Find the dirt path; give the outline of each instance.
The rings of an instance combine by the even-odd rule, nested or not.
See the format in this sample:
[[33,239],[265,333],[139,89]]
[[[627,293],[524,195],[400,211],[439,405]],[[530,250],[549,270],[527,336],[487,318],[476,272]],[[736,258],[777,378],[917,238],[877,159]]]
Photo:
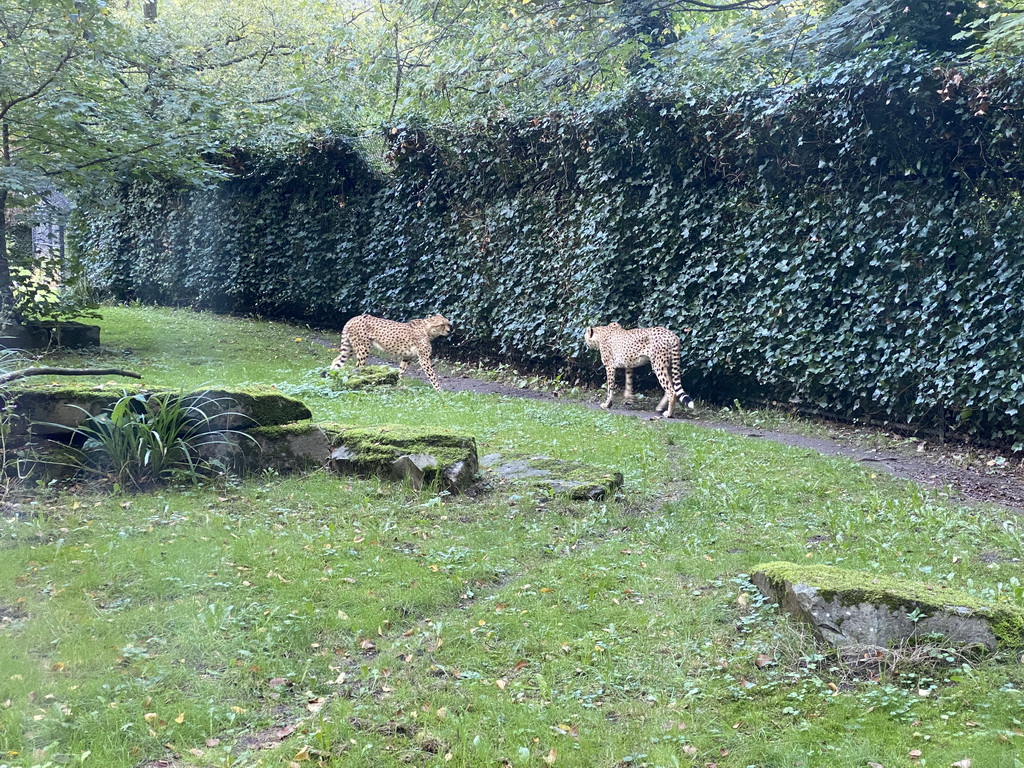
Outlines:
[[[703,428],[718,429],[753,439],[764,439],[830,456],[843,456],[899,478],[915,481],[926,487],[949,489],[953,495],[966,500],[997,504],[1024,515],[1024,467],[1015,459],[1013,467],[1002,465],[998,453],[971,448],[972,461],[964,461],[966,450],[923,443],[923,452],[892,439],[888,448],[866,448],[859,440],[867,434],[885,435],[884,431],[864,428],[848,429],[838,425],[830,429],[831,438],[823,438],[782,431],[754,428],[715,420],[700,416],[684,417],[687,423]],[[552,392],[521,388],[459,375],[444,375],[439,371],[443,389],[558,402],[560,398]],[[656,416],[652,411],[633,408],[613,408],[608,412],[646,419]],[[600,396],[595,391],[595,399],[582,404],[598,409]],[[409,375],[424,379],[415,365]]]
[[[834,440],[781,431],[755,428],[713,420],[698,416],[685,419],[687,423],[703,428],[718,429],[753,439],[764,439],[830,456],[842,456],[865,464],[899,478],[915,481],[926,487],[947,487],[956,495],[966,500],[988,502],[1004,506],[1015,512],[1024,514],[1024,471],[987,467],[984,460],[976,460],[969,466],[956,466],[956,456],[936,445],[927,445],[924,453],[903,446],[881,449],[864,448],[851,437],[845,438],[841,427],[836,427]],[[444,389],[526,398],[556,402],[560,399],[554,393],[525,389],[459,376],[441,377]],[[608,412],[648,419],[655,415],[652,411],[629,408],[612,408]],[[597,400],[583,404],[596,409],[600,407]]]

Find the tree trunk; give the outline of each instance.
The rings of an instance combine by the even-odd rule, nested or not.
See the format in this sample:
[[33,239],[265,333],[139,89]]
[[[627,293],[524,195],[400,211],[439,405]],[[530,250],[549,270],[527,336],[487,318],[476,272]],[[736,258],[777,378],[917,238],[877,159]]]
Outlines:
[[[14,309],[14,296],[8,256],[6,212],[7,212],[8,190],[0,186],[0,319],[12,318],[16,319]],[[10,165],[11,157],[9,127],[8,123],[4,122],[0,128],[0,136],[2,136],[2,163],[5,167]]]
[[156,20],[157,16],[157,0],[143,0],[143,7],[144,19],[148,22],[152,22]]

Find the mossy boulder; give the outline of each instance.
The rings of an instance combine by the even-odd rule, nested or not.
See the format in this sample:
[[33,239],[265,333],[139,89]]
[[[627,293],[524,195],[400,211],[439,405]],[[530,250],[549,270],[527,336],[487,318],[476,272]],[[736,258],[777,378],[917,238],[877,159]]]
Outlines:
[[[72,383],[62,381],[57,383],[12,385],[5,391],[16,415],[12,420],[11,435],[16,438],[29,433],[46,437],[59,437],[82,425],[85,420],[110,408],[124,395],[134,395],[150,391],[140,387],[126,387],[123,382],[107,382],[100,384]],[[211,419],[211,429],[245,429],[256,426],[273,426],[311,419],[312,414],[305,404],[270,387],[251,387],[242,389],[214,389],[186,394],[183,399],[194,401]]]
[[71,348],[82,348],[100,345],[100,326],[71,321],[43,321],[29,320],[22,323],[13,323],[5,326],[0,334],[0,348],[35,350],[58,347]]
[[12,384],[5,389],[5,395],[12,409],[11,436],[17,439],[26,436],[29,432],[44,437],[67,435],[71,430],[80,426],[86,419],[99,414],[110,407],[125,394],[137,394],[144,389],[125,387],[123,383],[109,382],[100,384],[70,383],[65,380],[55,383]]
[[272,469],[283,473],[321,468],[326,465],[331,451],[330,439],[320,425],[305,421],[297,423],[253,428],[238,436],[232,441],[235,446],[231,464],[234,470],[241,474],[256,472],[266,469]]
[[352,427],[336,424],[322,424],[331,441],[329,468],[340,473],[382,477],[405,480],[417,488],[434,485],[443,490],[462,492],[473,482],[479,466],[475,440],[472,436],[434,427],[419,427],[400,425],[387,425],[371,427]]
[[893,646],[904,643],[921,643],[931,635],[942,636],[941,642],[956,646],[984,646],[989,649],[1024,647],[1024,610],[1008,605],[989,602],[945,586],[919,583],[871,573],[825,566],[809,566],[786,562],[771,562],[755,566],[751,580],[764,595],[778,603],[781,609],[809,624],[819,639],[835,646]]
[[400,377],[398,369],[386,366],[374,365],[366,365],[359,368],[346,367],[336,370],[328,370],[326,375],[330,383],[330,387],[335,390],[357,390],[383,386],[394,386],[398,384]]
[[482,459],[485,475],[500,484],[524,485],[556,495],[563,495],[575,500],[598,500],[613,496],[622,485],[623,477],[621,473],[578,462],[567,461],[544,456],[533,456],[522,454],[489,454]]
[[239,389],[216,388],[190,394],[186,398],[195,397],[207,416],[211,416],[211,427],[216,428],[245,429],[284,425],[311,419],[313,415],[306,405],[299,400],[286,395],[269,386],[253,386]]

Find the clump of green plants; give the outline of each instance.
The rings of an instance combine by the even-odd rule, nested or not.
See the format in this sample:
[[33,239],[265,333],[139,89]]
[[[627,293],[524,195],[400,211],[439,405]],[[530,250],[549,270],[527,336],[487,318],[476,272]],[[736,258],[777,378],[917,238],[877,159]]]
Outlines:
[[243,432],[218,426],[227,417],[241,417],[238,412],[226,410],[225,398],[198,393],[185,396],[171,393],[152,394],[124,394],[108,411],[89,418],[73,432],[84,441],[74,455],[74,461],[79,468],[111,478],[116,488],[142,489],[157,483],[173,480],[195,481],[224,470],[223,462],[217,457],[232,449],[232,436],[251,439]]
[[62,264],[59,259],[48,256],[29,266],[10,265],[18,318],[55,322],[65,322],[75,318],[99,318],[99,304],[92,295],[85,278],[76,274],[70,279],[62,278]]

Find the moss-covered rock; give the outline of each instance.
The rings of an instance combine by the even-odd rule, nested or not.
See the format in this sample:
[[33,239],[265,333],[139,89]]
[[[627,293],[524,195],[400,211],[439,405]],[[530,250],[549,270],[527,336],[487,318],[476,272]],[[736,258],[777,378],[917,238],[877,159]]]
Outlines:
[[320,468],[326,465],[331,451],[330,441],[326,433],[319,425],[307,421],[298,423],[254,428],[235,438],[235,454],[231,462],[235,471],[244,474],[272,469],[282,473]]
[[345,368],[327,371],[326,375],[329,381],[331,389],[338,390],[357,390],[383,386],[394,386],[398,384],[400,378],[398,369],[386,366],[374,365],[366,365],[359,368]]
[[80,426],[86,419],[99,414],[110,407],[125,394],[133,395],[147,390],[140,388],[127,387],[121,382],[110,382],[99,384],[70,382],[63,380],[57,383],[13,384],[6,388],[5,395],[12,410],[11,435],[15,438],[23,437],[29,433],[45,436],[67,435],[72,429]]
[[349,427],[337,424],[322,424],[331,442],[331,457],[329,465],[333,470],[345,474],[369,475],[406,480],[416,487],[436,484],[441,490],[462,491],[472,483],[479,466],[475,440],[472,436],[434,427],[417,427],[401,425],[386,425],[374,427]]
[[564,495],[576,500],[599,500],[613,495],[622,486],[623,474],[579,462],[566,461],[544,456],[531,456],[523,454],[490,454],[481,459],[485,474],[500,484],[524,485],[557,495]]
[[46,321],[28,320],[20,324],[16,323],[8,325],[0,335],[0,348],[31,350],[43,350],[56,347],[73,348],[81,348],[100,345],[100,326],[73,321]]
[[185,397],[196,398],[206,414],[212,418],[213,428],[249,429],[255,427],[278,426],[311,419],[312,414],[308,407],[299,400],[283,394],[269,386],[252,386],[238,389],[216,388],[193,393]]
[[762,593],[777,602],[781,608],[811,625],[817,637],[836,646],[867,645],[889,646],[906,642],[919,642],[931,634],[941,635],[949,644],[964,646],[981,644],[990,649],[1024,647],[1024,610],[1008,605],[989,602],[948,587],[908,581],[871,573],[825,566],[809,566],[786,562],[772,562],[756,566],[751,579]]

